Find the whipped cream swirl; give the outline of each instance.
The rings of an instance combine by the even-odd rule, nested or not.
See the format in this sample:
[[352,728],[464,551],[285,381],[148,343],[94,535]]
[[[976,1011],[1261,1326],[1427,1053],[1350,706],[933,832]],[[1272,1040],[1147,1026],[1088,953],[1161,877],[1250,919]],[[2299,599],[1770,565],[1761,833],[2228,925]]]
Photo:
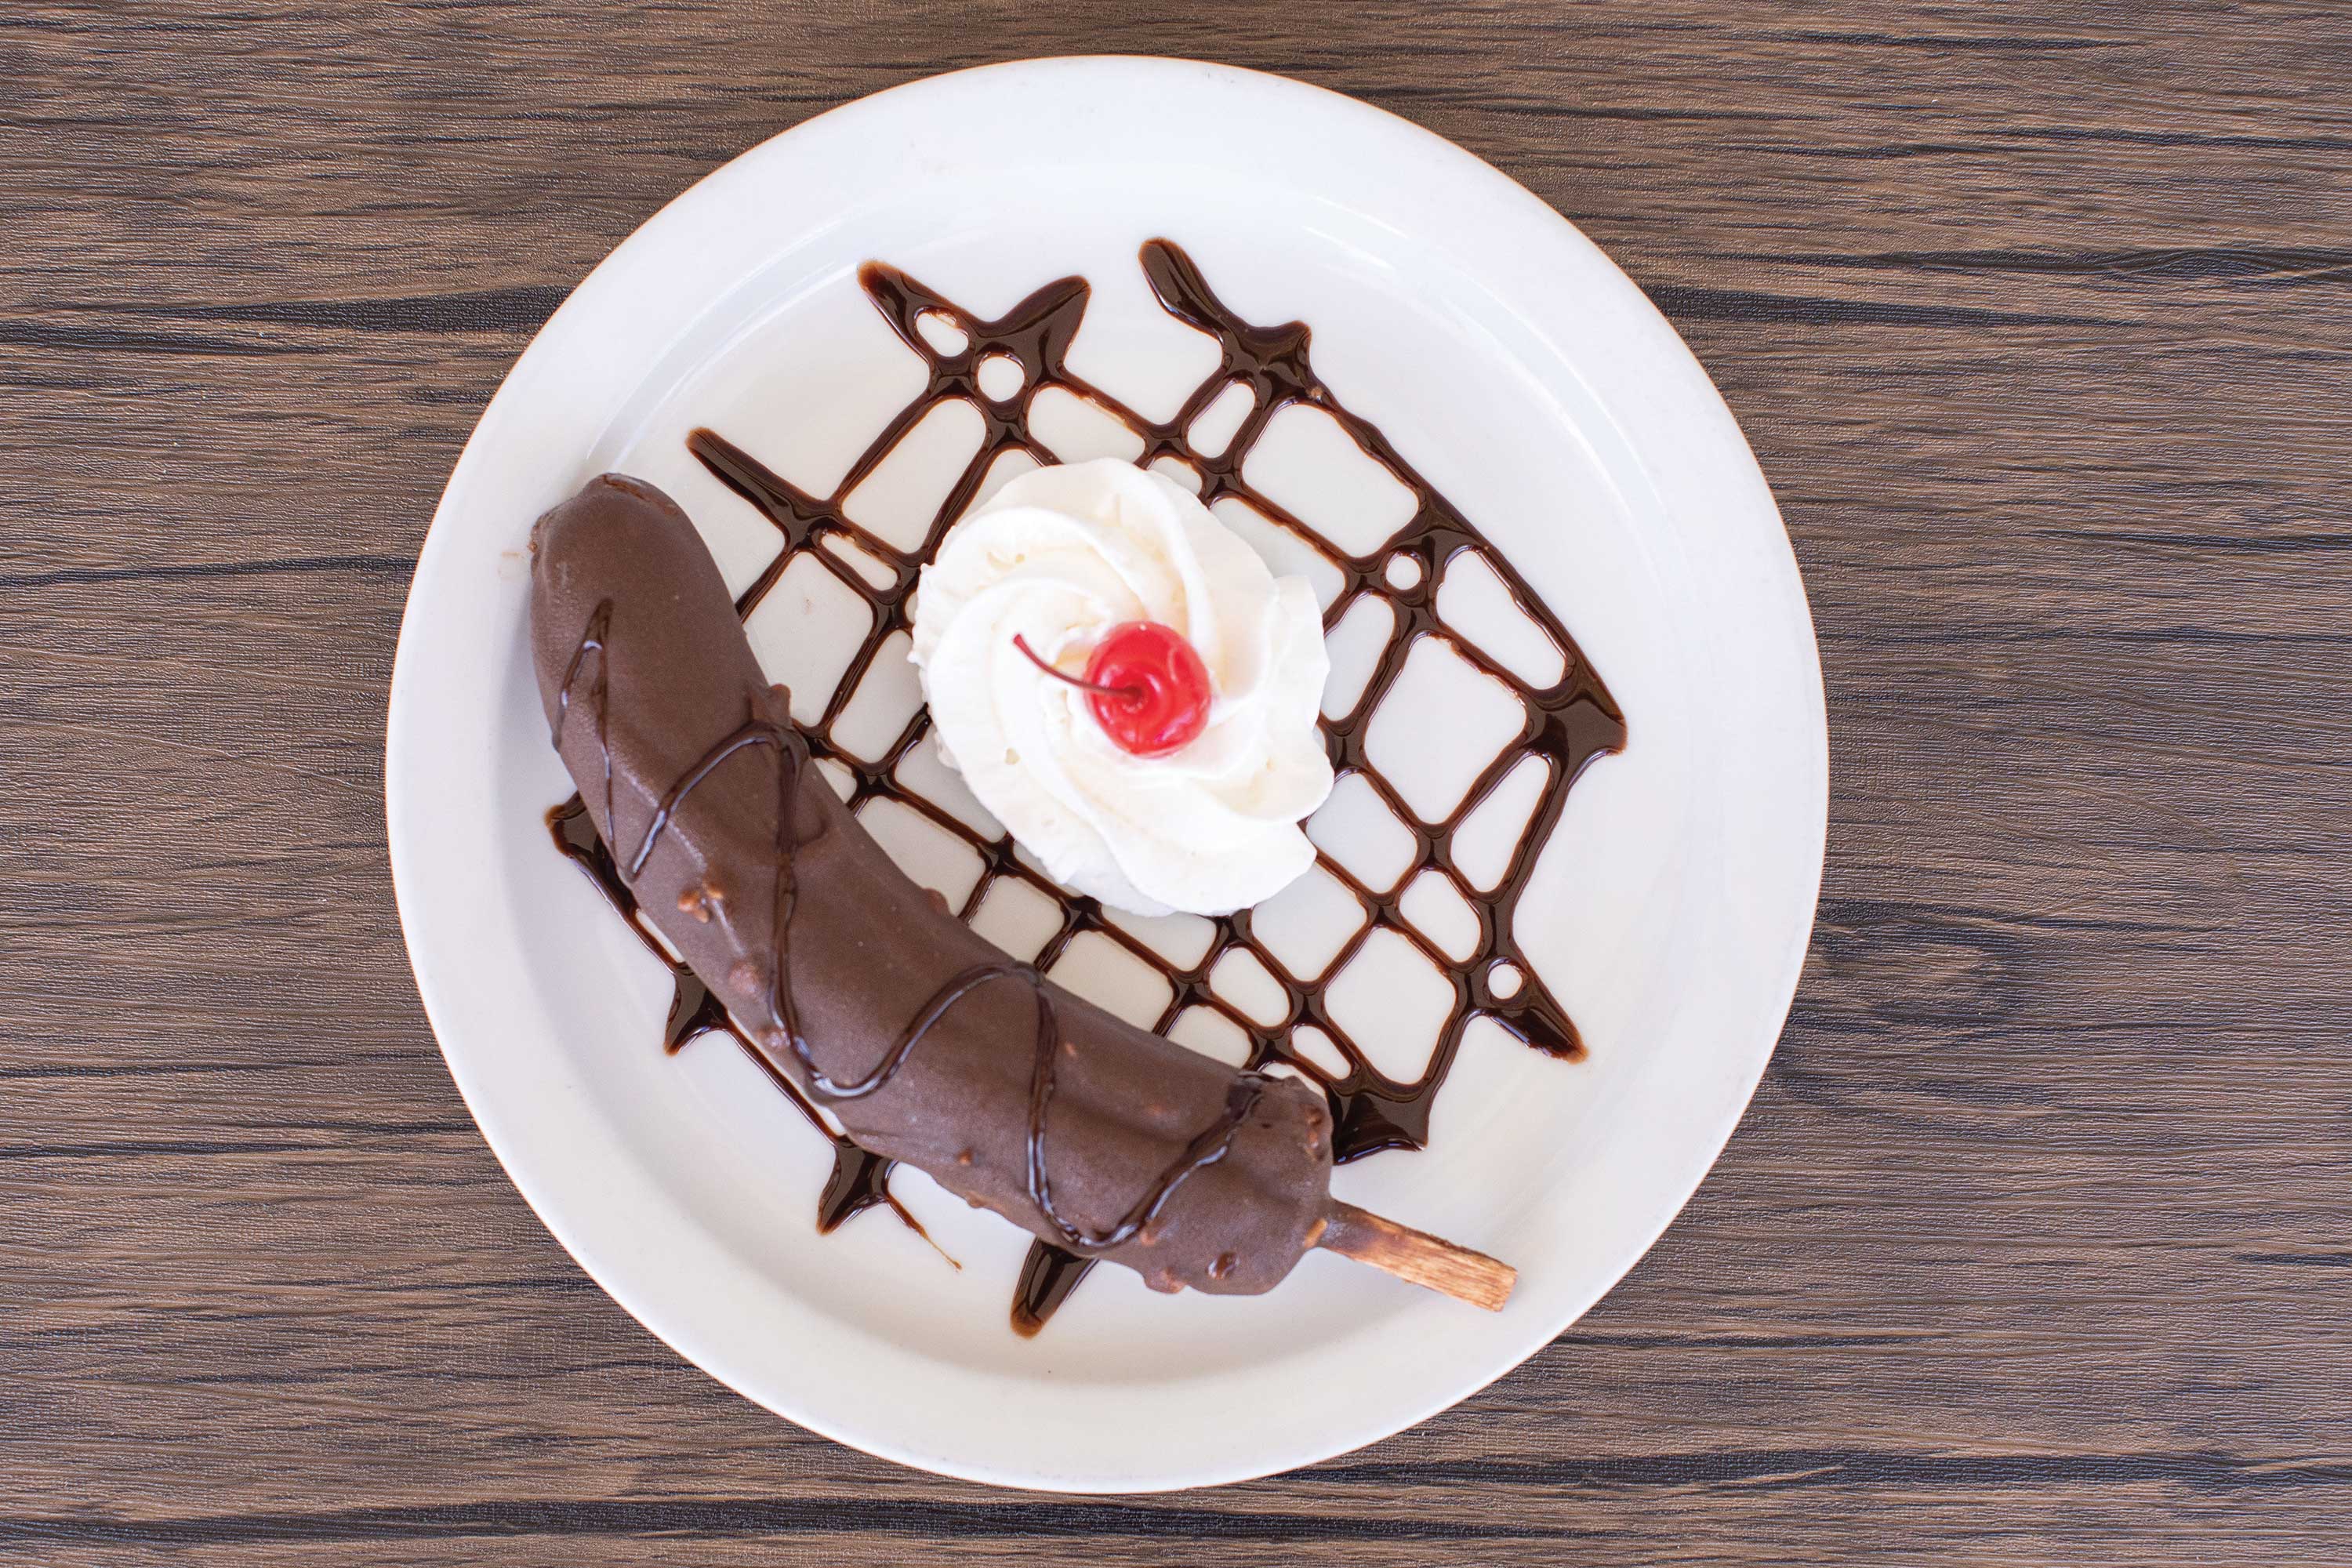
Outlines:
[[[1304,577],[1274,578],[1263,560],[1192,495],[1164,476],[1110,458],[1037,469],[1013,479],[950,530],[921,577],[913,616],[913,647],[941,757],[1057,883],[1137,915],[1227,913],[1267,899],[1308,868],[1314,850],[1298,824],[1328,796],[1334,779],[1317,721],[1328,666],[1317,600]],[[1080,677],[1096,643],[1117,624],[1139,619],[1166,624],[1188,639],[1209,670],[1212,697],[1205,731],[1176,752],[1150,760],[1121,750],[1097,721],[1086,693],[1044,673],[1014,645],[1016,635],[1059,670]]]

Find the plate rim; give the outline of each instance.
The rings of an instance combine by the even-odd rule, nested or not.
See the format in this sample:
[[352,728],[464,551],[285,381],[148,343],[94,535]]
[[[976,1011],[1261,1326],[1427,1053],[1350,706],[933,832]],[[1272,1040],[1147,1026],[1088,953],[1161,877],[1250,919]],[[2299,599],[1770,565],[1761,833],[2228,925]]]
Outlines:
[[[550,317],[509,368],[466,441],[434,512],[406,596],[387,700],[384,773],[387,846],[404,949],[445,1064],[504,1173],[553,1237],[618,1306],[702,1372],[769,1410],[844,1446],[930,1472],[991,1485],[1063,1492],[1136,1494],[1225,1483],[1276,1474],[1346,1453],[1403,1430],[1473,1395],[1546,1348],[1610,1291],[1652,1247],[1704,1183],[1741,1120],[1787,1024],[1818,905],[1827,843],[1829,744],[1818,642],[1792,541],[1744,433],[1700,363],[1644,293],[1566,216],[1473,153],[1415,123],[1362,100],[1287,77],[1212,62],[1153,56],[1096,54],[1000,62],[919,79],[842,104],[778,132],[713,168],[656,211],[604,257]],[[1604,1282],[1545,1331],[1453,1391],[1290,1453],[1160,1475],[1050,1476],[958,1459],[851,1426],[764,1389],[756,1392],[713,1363],[726,1357],[690,1347],[641,1307],[634,1286],[620,1286],[555,1211],[558,1201],[509,1155],[514,1143],[452,1046],[455,1002],[432,972],[419,910],[408,750],[412,743],[415,648],[425,637],[417,611],[451,545],[463,481],[496,418],[541,347],[597,296],[592,283],[624,268],[623,254],[730,172],[814,128],[888,114],[919,99],[979,77],[1019,87],[1022,76],[1055,76],[1062,90],[1090,76],[1110,82],[1136,73],[1179,86],[1186,77],[1305,113],[1337,116],[1348,132],[1403,140],[1481,187],[1480,197],[1535,207],[1537,216],[1622,285],[1620,304],[1638,317],[1685,391],[1711,406],[1713,436],[1728,437],[1724,480],[1748,490],[1771,527],[1761,545],[1780,594],[1773,607],[1792,618],[1795,698],[1805,711],[1804,859],[1811,867],[1790,939],[1773,971],[1770,1033],[1752,1060],[1690,1176]]]

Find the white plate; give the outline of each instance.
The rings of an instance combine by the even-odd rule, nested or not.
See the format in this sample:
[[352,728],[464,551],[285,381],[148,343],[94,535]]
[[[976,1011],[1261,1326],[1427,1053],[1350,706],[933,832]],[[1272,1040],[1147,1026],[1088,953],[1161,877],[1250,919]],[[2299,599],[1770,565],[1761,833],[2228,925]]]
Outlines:
[[[518,1188],[596,1281],[666,1342],[743,1394],[822,1434],[903,1463],[980,1481],[1087,1492],[1228,1482],[1316,1461],[1381,1437],[1461,1400],[1546,1344],[1621,1278],[1693,1193],[1748,1100],[1785,1016],[1809,934],[1824,839],[1827,749],[1817,658],[1796,566],[1767,488],[1728,412],[1673,330],[1597,249],[1542,203],[1457,147],[1359,102],[1280,79],[1185,61],[1084,58],[993,67],[911,84],[817,118],[714,172],[615,249],[547,324],[487,410],[454,473],[416,569],[392,688],[386,770],[390,850],[418,986],[455,1079]],[[1158,311],[1134,262],[1139,241],[1164,233],[1188,248],[1225,301],[1256,322],[1309,321],[1320,374],[1513,558],[1584,647],[1628,714],[1632,743],[1580,781],[1521,915],[1520,938],[1585,1030],[1590,1058],[1563,1064],[1489,1034],[1467,1044],[1422,1153],[1387,1153],[1338,1172],[1338,1194],[1503,1257],[1521,1270],[1508,1310],[1490,1316],[1321,1253],[1263,1299],[1159,1298],[1124,1269],[1100,1269],[1037,1340],[1011,1334],[1004,1314],[1025,1237],[908,1174],[898,1187],[961,1269],[878,1211],[820,1238],[811,1222],[826,1150],[722,1039],[667,1059],[656,1047],[667,980],[547,842],[541,814],[569,789],[540,715],[525,643],[528,528],[594,472],[624,468],[673,490],[739,586],[773,553],[774,532],[687,457],[686,431],[707,423],[820,492],[912,391],[917,369],[856,291],[855,268],[880,258],[983,312],[1075,270],[1097,285],[1073,368],[1158,417],[1213,367],[1206,343]]]

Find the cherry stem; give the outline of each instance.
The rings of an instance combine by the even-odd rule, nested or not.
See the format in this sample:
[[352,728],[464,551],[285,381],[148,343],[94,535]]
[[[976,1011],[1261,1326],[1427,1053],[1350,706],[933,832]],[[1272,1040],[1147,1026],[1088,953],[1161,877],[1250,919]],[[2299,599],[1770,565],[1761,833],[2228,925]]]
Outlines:
[[1120,699],[1130,702],[1140,701],[1147,695],[1143,689],[1134,686],[1112,687],[1074,677],[1057,668],[1035,653],[1022,635],[1016,634],[1013,639],[1013,646],[1042,671],[1058,680],[1096,695]]

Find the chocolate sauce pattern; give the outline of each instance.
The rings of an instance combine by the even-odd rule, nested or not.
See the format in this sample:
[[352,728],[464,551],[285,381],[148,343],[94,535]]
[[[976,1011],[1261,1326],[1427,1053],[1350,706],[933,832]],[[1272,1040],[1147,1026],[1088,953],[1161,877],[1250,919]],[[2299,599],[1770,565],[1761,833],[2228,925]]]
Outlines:
[[[1368,423],[1343,406],[1310,366],[1307,325],[1254,326],[1222,305],[1189,257],[1169,240],[1144,245],[1139,261],[1162,308],[1219,343],[1221,364],[1168,422],[1152,421],[1071,372],[1066,362],[1091,291],[1082,277],[1048,283],[994,320],[979,318],[893,268],[868,262],[859,280],[887,322],[929,369],[928,384],[850,466],[831,497],[812,497],[712,430],[697,429],[688,444],[698,460],[779,528],[784,546],[736,602],[747,618],[803,552],[868,605],[873,622],[814,725],[797,726],[813,754],[846,773],[852,811],[877,798],[897,801],[967,844],[981,856],[983,871],[957,914],[971,921],[998,881],[1015,878],[1052,900],[1062,917],[1032,963],[1048,973],[1079,934],[1096,931],[1164,976],[1173,994],[1153,1027],[1164,1034],[1190,1006],[1209,1006],[1245,1033],[1253,1068],[1286,1061],[1322,1082],[1333,1104],[1336,1162],[1426,1143],[1430,1110],[1471,1023],[1486,1016],[1533,1047],[1570,1060],[1583,1055],[1575,1026],[1521,952],[1512,927],[1530,869],[1563,811],[1570,787],[1591,758],[1624,745],[1624,719],[1599,677],[1519,573]],[[1003,455],[1020,451],[1046,465],[1061,459],[1029,430],[1029,401],[1049,385],[1083,398],[1142,440],[1138,466],[1172,463],[1198,477],[1203,504],[1234,497],[1317,549],[1340,571],[1344,584],[1323,617],[1327,634],[1367,594],[1387,599],[1394,621],[1370,678],[1349,714],[1321,721],[1335,773],[1360,776],[1415,840],[1413,860],[1387,889],[1377,889],[1318,848],[1317,863],[1359,900],[1369,918],[1316,980],[1296,977],[1254,936],[1248,910],[1217,920],[1206,952],[1191,965],[1176,963],[1108,917],[1097,900],[1065,891],[1018,858],[1009,836],[992,839],[898,781],[897,770],[929,727],[921,710],[878,760],[865,760],[833,740],[834,727],[891,636],[908,628],[918,574]],[[1418,642],[1432,636],[1521,699],[1525,722],[1443,822],[1423,822],[1366,757],[1368,725]],[[1413,518],[1377,550],[1351,556],[1251,486],[1243,476],[1250,452],[1276,415],[1292,404],[1319,407],[1414,496]],[[1327,991],[1377,930],[1408,940],[1453,984],[1454,1008],[1420,1079],[1403,1084],[1381,1075],[1328,1012]],[[919,548],[903,551],[849,519],[843,503],[935,405],[967,401],[982,418],[982,442],[940,507]],[[1563,673],[1547,688],[1528,683],[1439,618],[1435,605],[1447,567],[1474,552],[1560,654]],[[1454,833],[1528,756],[1543,760],[1545,785],[1493,892],[1478,893],[1454,862]],[[1403,891],[1431,869],[1445,875],[1478,919],[1478,943],[1468,961],[1454,962],[1401,914]],[[1032,1247],[1013,1310],[1015,1327],[1033,1333],[1092,1264],[1040,1240]],[[1234,949],[1247,951],[1284,990],[1284,1016],[1262,1025],[1210,988],[1210,973]],[[1234,383],[1250,389],[1254,406],[1220,452],[1196,450],[1183,433]],[[668,1033],[672,1049],[696,1027],[728,1027],[724,1015],[682,970]],[[1349,1070],[1337,1076],[1288,1048],[1292,1030],[1315,1026],[1345,1055]],[[1002,403],[980,391],[979,364],[1002,354],[1021,366],[1022,387]],[[953,326],[966,341],[952,353],[935,348],[919,329],[927,315]],[[877,585],[831,540],[854,546],[888,579]],[[1399,555],[1419,567],[1409,587],[1384,576]],[[599,880],[619,908],[627,890]],[[568,855],[590,863],[558,830]]]

